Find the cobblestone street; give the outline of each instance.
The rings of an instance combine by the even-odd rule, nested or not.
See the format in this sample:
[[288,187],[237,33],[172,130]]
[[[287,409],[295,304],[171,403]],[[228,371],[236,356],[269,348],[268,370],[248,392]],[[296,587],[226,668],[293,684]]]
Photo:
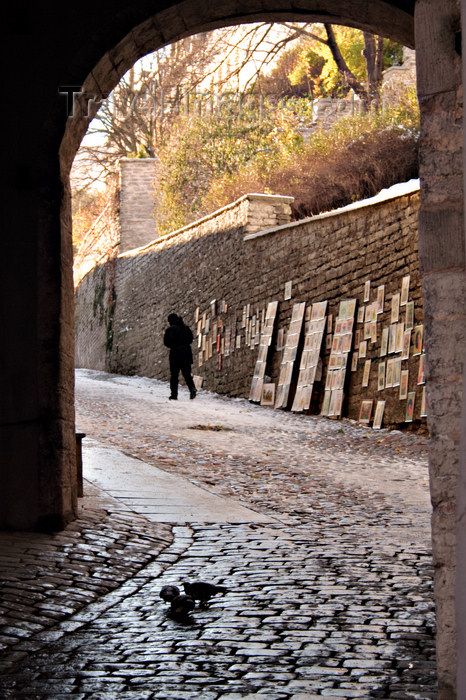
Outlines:
[[[193,402],[182,388],[179,402],[168,402],[168,385],[155,380],[81,370],[77,372],[77,428],[89,439],[172,475],[191,481],[208,493],[249,509],[250,519],[230,519],[227,505],[222,518],[161,517],[154,501],[102,490],[86,480],[78,520],[57,536],[0,534],[0,557],[3,585],[0,589],[0,698],[164,698],[212,700],[242,698],[356,698],[427,699],[436,697],[433,598],[426,438],[417,435],[368,429],[351,422],[299,416],[201,392]],[[197,578],[228,586],[227,594],[215,597],[208,609],[195,609],[187,621],[173,620],[158,593],[163,586]]]

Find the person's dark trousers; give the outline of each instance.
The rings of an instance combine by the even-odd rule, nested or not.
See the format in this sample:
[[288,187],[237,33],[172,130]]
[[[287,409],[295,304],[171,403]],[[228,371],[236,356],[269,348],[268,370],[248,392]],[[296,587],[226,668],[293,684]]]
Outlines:
[[191,373],[191,365],[188,363],[181,363],[175,359],[170,358],[170,390],[172,399],[176,399],[178,396],[178,384],[179,372],[181,371],[191,396],[195,395],[196,391],[193,379]]

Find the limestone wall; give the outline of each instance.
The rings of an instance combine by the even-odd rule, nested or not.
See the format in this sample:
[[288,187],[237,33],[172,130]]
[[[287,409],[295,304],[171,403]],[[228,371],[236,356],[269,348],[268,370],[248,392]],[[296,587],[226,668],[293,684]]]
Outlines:
[[[399,355],[380,356],[382,328],[391,326],[391,296],[401,291],[402,278],[410,274],[409,299],[415,303],[415,325],[422,324],[423,314],[417,251],[417,230],[418,192],[415,186],[407,194],[371,204],[371,200],[297,223],[283,223],[289,216],[290,198],[261,195],[248,195],[210,216],[139,249],[122,254],[110,265],[98,266],[83,279],[77,293],[77,365],[123,373],[168,378],[167,352],[161,342],[168,312],[180,313],[196,334],[195,315],[207,315],[216,329],[211,358],[199,352],[196,344],[194,373],[204,378],[204,388],[236,396],[248,396],[258,351],[257,340],[248,336],[251,325],[257,330],[268,301],[279,300],[277,329],[288,329],[293,303],[328,300],[334,326],[340,300],[354,297],[363,308],[366,283],[370,281],[370,303],[375,300],[378,286],[384,285],[384,312],[377,317],[377,341],[367,343],[367,353],[347,372],[348,381],[344,414],[357,419],[361,399],[386,400],[384,425],[401,425],[405,422],[406,400],[399,399],[399,386],[378,390],[378,363]],[[402,369],[409,369],[409,391],[416,392],[414,424],[419,426],[423,385],[418,385],[419,356],[414,356],[411,345],[410,359],[402,362]],[[281,351],[275,348],[275,337],[266,372],[275,383],[278,379]],[[324,389],[321,383],[316,394],[312,411],[321,410]],[[325,381],[330,351],[324,338],[323,377]],[[362,386],[366,360],[371,360],[368,386]],[[291,284],[291,299],[284,300],[285,283]],[[355,327],[363,341],[364,323],[356,323]],[[405,321],[405,307],[400,307],[399,322]],[[242,325],[246,306],[249,313],[246,328]],[[216,307],[212,317],[212,300]]]
[[120,253],[144,245],[153,240],[156,235],[156,225],[154,217],[155,197],[155,158],[120,158]]

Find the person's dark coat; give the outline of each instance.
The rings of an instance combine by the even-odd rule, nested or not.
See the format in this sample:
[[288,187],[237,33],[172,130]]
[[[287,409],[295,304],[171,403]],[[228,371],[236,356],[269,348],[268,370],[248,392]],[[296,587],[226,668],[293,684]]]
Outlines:
[[184,324],[181,318],[178,317],[166,330],[164,336],[164,345],[170,349],[170,360],[175,362],[180,366],[193,365],[193,356],[191,346],[193,339],[193,334],[189,327]]
[[169,355],[170,373],[170,386],[171,392],[170,399],[177,399],[178,395],[178,381],[180,370],[190,392],[190,398],[193,399],[196,395],[196,390],[191,371],[191,366],[193,363],[193,356],[191,346],[193,339],[192,331],[184,323],[181,318],[175,314],[171,314],[168,318],[169,326],[166,330],[164,336],[164,345],[170,349]]

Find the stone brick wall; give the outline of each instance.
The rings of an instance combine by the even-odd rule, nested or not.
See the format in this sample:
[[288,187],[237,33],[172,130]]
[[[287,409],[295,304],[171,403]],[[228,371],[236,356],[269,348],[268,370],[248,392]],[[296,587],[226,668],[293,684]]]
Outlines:
[[120,166],[120,253],[147,244],[156,237],[156,223],[154,218],[155,196],[155,158],[121,158]]
[[[418,191],[414,186],[405,194],[371,204],[371,200],[295,223],[283,223],[289,214],[289,198],[260,195],[248,195],[211,216],[140,249],[120,255],[115,262],[114,292],[108,292],[108,273],[100,266],[88,274],[81,284],[77,294],[77,364],[127,374],[134,373],[168,380],[167,351],[162,342],[167,314],[173,311],[179,313],[197,334],[196,312],[201,320],[204,312],[218,328],[220,353],[215,342],[211,358],[199,365],[197,343],[193,345],[195,360],[193,373],[203,377],[204,388],[236,396],[248,396],[258,350],[243,326],[244,308],[249,305],[248,325],[260,318],[269,301],[278,300],[277,329],[289,327],[293,303],[328,300],[328,311],[335,320],[341,299],[354,297],[363,307],[366,281],[371,283],[370,301],[375,301],[377,286],[385,285],[384,313],[377,318],[377,342],[369,343],[366,357],[358,362],[355,371],[348,370],[347,398],[343,414],[357,419],[361,399],[386,400],[384,425],[404,425],[406,401],[399,401],[399,387],[377,391],[377,375],[382,327],[390,326],[391,297],[401,290],[402,277],[410,275],[410,298],[415,304],[415,324],[422,324],[423,314],[417,248]],[[410,359],[403,362],[403,369],[409,369],[409,391],[417,391],[413,426],[419,426],[422,386],[417,385],[419,357],[413,357],[411,348]],[[103,299],[103,288],[109,299],[116,299],[112,311],[113,335],[109,345],[108,310],[103,307],[100,315],[98,299]],[[267,374],[277,383],[281,352],[276,350],[274,337]],[[372,360],[369,385],[362,388],[363,367],[367,358]],[[324,391],[321,386],[312,410],[320,411]],[[324,343],[323,381],[327,372],[329,352]],[[284,301],[285,283],[292,280],[291,299]],[[364,325],[355,323],[355,328],[362,330]],[[400,321],[405,319],[402,306]]]

